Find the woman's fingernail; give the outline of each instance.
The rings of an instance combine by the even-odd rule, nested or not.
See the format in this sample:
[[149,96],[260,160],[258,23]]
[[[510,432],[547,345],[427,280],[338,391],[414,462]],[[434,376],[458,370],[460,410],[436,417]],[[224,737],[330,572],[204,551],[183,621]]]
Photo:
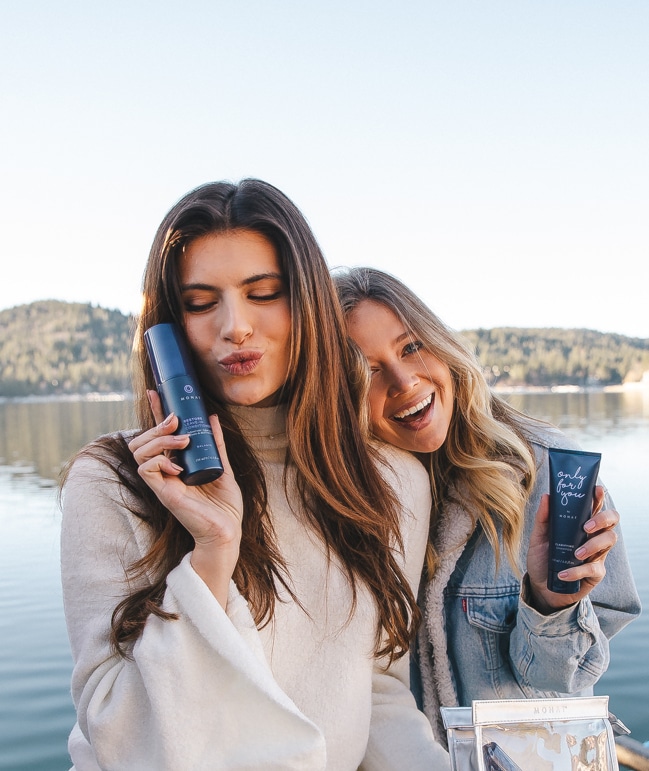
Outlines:
[[584,529],[588,532],[590,532],[595,529],[596,525],[596,524],[592,519],[587,521],[584,525]]
[[586,553],[586,548],[584,547],[580,547],[575,551],[575,555],[576,557],[581,559]]
[[172,411],[164,420],[161,425],[165,427],[169,425],[174,415]]

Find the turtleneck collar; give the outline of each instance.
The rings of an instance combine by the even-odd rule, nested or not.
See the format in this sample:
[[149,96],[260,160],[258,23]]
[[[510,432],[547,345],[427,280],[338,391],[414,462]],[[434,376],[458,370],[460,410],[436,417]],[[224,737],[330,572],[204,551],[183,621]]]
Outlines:
[[234,417],[244,436],[256,450],[265,454],[274,451],[281,451],[283,459],[288,442],[286,432],[287,404],[281,404],[276,406],[266,407],[230,406],[229,410]]

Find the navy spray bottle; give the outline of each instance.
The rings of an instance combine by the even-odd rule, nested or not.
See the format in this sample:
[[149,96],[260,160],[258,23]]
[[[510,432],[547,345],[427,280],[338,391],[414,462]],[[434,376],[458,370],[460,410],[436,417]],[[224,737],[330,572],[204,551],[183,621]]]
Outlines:
[[190,356],[181,331],[174,323],[162,323],[150,327],[143,335],[165,416],[172,412],[177,416],[179,424],[176,434],[186,434],[190,437],[188,446],[173,455],[173,461],[183,468],[180,477],[187,485],[202,485],[217,479],[223,472],[223,466],[218,452]]

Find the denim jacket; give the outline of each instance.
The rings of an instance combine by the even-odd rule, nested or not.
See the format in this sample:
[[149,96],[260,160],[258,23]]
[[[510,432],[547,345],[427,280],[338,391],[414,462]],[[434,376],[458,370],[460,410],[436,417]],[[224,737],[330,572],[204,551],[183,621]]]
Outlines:
[[[486,699],[589,695],[609,664],[609,639],[640,613],[640,604],[620,530],[616,528],[618,541],[606,557],[606,576],[580,603],[544,616],[525,602],[527,580],[518,578],[504,555],[496,572],[495,554],[480,527],[474,529],[469,512],[459,503],[448,503],[440,517],[435,541],[441,563],[433,579],[421,588],[420,604],[424,618],[420,629],[413,664],[414,681],[420,680],[422,705],[440,742],[447,741],[439,713],[439,706],[470,706],[473,699]],[[525,566],[530,534],[542,494],[549,492],[548,447],[578,448],[557,428],[535,425],[528,428],[537,463],[537,478],[526,508],[520,563]],[[615,508],[606,491],[605,508]],[[454,498],[462,499],[462,490],[457,490]]]

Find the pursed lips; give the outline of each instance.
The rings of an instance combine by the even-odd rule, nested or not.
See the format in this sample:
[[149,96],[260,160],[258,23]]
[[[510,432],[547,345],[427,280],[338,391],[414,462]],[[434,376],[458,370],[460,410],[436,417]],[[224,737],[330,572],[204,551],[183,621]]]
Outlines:
[[230,375],[246,375],[253,371],[264,355],[260,352],[250,351],[236,351],[219,360],[219,365],[225,369]]

